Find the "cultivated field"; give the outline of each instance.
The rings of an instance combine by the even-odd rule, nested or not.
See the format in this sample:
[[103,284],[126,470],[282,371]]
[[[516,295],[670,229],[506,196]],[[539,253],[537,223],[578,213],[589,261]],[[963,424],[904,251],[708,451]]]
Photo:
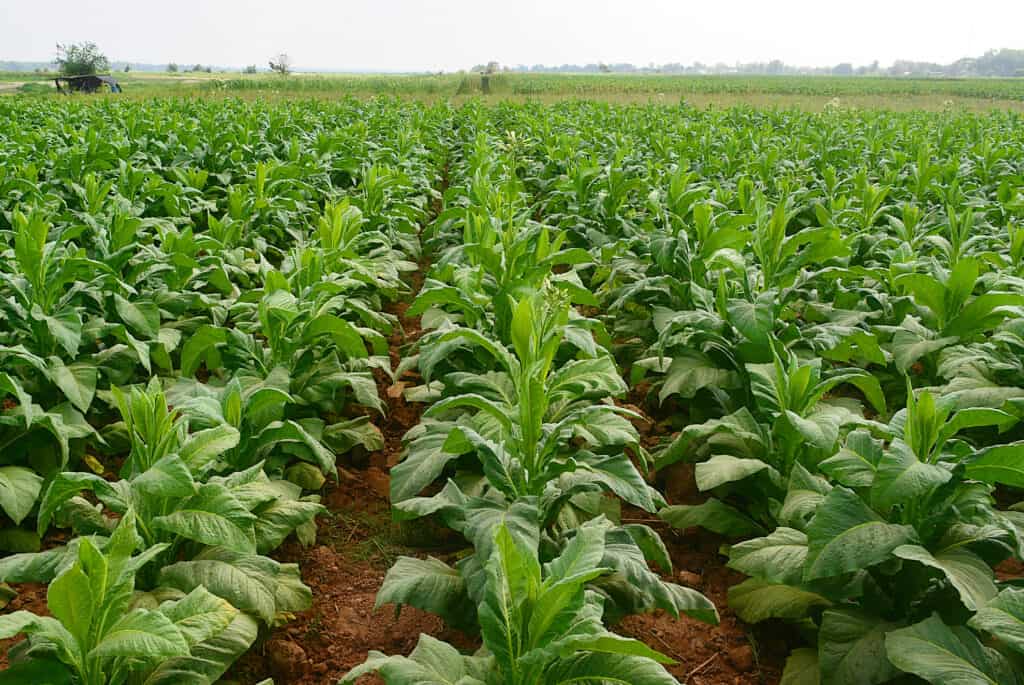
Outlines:
[[[997,104],[1022,98],[1021,81],[765,80],[507,76],[489,102],[452,77],[254,77],[150,84],[131,97],[0,97],[0,229],[0,575],[6,683],[386,683],[390,685],[605,685],[879,685],[886,683],[1024,685],[1024,116]],[[811,98],[801,107],[689,106],[679,98]],[[847,106],[853,98],[926,98],[937,111],[884,111]],[[363,84],[399,97],[356,98]]]
[[[761,107],[794,107],[814,112],[838,102],[847,107],[902,110],[966,109],[975,111],[1006,110],[1024,111],[1024,79],[980,79],[772,76],[703,76],[620,74],[548,74],[500,73],[488,77],[490,99],[524,102],[552,102],[583,99],[621,104],[640,103],[671,104],[682,100],[696,107],[750,105]],[[483,95],[480,75],[472,73],[426,74],[296,74],[286,77],[262,74],[186,72],[178,73],[131,72],[114,74],[126,91],[121,97],[133,99],[161,96],[231,96],[249,99],[335,99],[347,96],[368,98],[385,95],[431,102],[451,101],[462,103]],[[0,73],[0,94],[20,92],[43,94],[53,93],[52,75],[12,72]]]

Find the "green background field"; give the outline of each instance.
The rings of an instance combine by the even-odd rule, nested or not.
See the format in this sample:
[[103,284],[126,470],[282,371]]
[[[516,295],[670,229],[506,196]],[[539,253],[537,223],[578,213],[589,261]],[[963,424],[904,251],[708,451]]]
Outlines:
[[[594,74],[535,74],[503,73],[490,76],[490,98],[525,100],[596,99],[613,102],[671,101],[682,98],[694,106],[747,104],[755,106],[792,106],[817,110],[839,98],[839,105],[895,109],[940,109],[952,106],[973,109],[1024,109],[1024,79],[971,79],[799,76],[697,76]],[[297,74],[285,77],[231,73],[201,73],[168,74],[134,72],[116,75],[128,96],[237,94],[243,96],[257,94],[269,97],[325,97],[389,95],[430,100],[467,98],[482,95],[480,75],[463,73],[428,75],[379,74]],[[50,74],[0,73],[0,93],[51,93]]]

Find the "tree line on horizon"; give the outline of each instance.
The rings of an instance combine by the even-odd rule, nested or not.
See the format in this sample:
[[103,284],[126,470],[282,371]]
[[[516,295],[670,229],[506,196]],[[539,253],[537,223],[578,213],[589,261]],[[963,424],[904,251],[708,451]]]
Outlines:
[[[948,64],[907,60],[898,60],[888,67],[881,66],[878,60],[866,65],[855,66],[848,62],[826,67],[805,67],[786,64],[782,60],[728,64],[722,62],[708,64],[697,61],[691,64],[676,63],[637,65],[630,63],[602,63],[547,65],[501,65],[496,61],[475,65],[470,71],[488,73],[505,72],[528,73],[585,73],[711,75],[741,74],[746,75],[823,75],[846,76],[935,77],[966,78],[971,77],[1024,77],[1024,49],[1009,49],[990,50],[978,57],[965,57]],[[179,67],[176,63],[161,65],[109,61],[93,42],[58,46],[56,59],[50,63],[34,62],[0,61],[0,71],[25,71],[48,72],[55,66],[63,73],[94,73],[111,69],[147,71],[214,71],[212,66]],[[283,74],[291,72],[291,60],[284,53],[270,61],[270,70]],[[244,67],[244,73],[257,73],[255,65]]]
[[[856,66],[849,62],[823,67],[807,67],[787,64],[780,60],[729,64],[722,62],[710,64],[697,61],[691,64],[676,63],[637,65],[630,63],[602,63],[550,65],[508,65],[500,68],[501,71],[539,73],[621,73],[713,75],[720,74],[781,75],[887,76],[982,77],[1024,77],[1024,49],[1004,49],[990,50],[978,57],[965,57],[948,64],[900,59],[885,68],[876,59],[872,64]],[[495,71],[495,62],[473,66],[472,72]]]

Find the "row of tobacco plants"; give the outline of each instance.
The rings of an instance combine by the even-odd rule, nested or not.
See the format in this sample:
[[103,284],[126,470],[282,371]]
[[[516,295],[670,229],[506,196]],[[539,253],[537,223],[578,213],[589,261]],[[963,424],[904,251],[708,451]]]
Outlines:
[[[0,682],[214,683],[265,627],[281,624],[311,601],[297,568],[267,556],[289,535],[313,540],[318,492],[348,450],[382,445],[372,417],[383,410],[374,378],[415,370],[423,380],[405,398],[427,406],[390,478],[395,517],[440,520],[468,543],[454,566],[433,558],[400,558],[387,574],[378,603],[419,607],[483,639],[472,655],[425,635],[410,656],[373,653],[343,683],[375,670],[390,684],[675,683],[663,654],[613,631],[618,618],[652,609],[714,623],[718,612],[702,594],[669,582],[670,557],[656,530],[620,515],[624,505],[648,512],[683,530],[701,526],[722,536],[726,562],[748,578],[730,590],[729,605],[746,622],[788,622],[795,642],[782,679],[785,684],[1024,683],[1024,592],[1006,564],[1024,555],[1024,194],[1024,120],[1012,114],[755,111],[583,103],[432,106],[386,101],[330,103],[6,101],[0,107],[10,126],[1,133],[0,393],[0,506],[4,514],[0,582],[49,582],[49,616],[18,612],[0,616],[0,637],[26,632]],[[402,296],[422,248],[433,264],[410,309],[427,332],[393,372],[384,341],[397,323],[383,305]],[[627,393],[668,429],[657,449],[640,439]],[[691,478],[699,499],[668,503],[656,486]]]
[[0,637],[28,636],[10,649],[2,683],[214,683],[252,645],[260,630],[282,624],[312,603],[297,566],[268,556],[291,534],[307,545],[315,539],[320,488],[336,474],[336,459],[356,446],[377,450],[383,441],[371,418],[383,411],[373,373],[391,374],[385,339],[397,322],[382,309],[406,290],[402,274],[416,268],[418,236],[438,174],[431,142],[445,123],[444,111],[370,103],[278,105],[158,101],[136,104],[6,100],[0,107],[6,125],[0,136],[0,395],[0,507],[2,513],[0,581],[47,583],[46,612],[15,611],[0,616]]

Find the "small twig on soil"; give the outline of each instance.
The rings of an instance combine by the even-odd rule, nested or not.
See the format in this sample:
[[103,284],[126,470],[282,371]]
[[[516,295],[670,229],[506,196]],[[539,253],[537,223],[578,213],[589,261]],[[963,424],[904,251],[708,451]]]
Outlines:
[[344,544],[347,545],[349,544],[357,532],[359,531],[360,527],[359,523],[352,521],[345,521],[351,526],[347,537]]
[[656,633],[651,632],[651,636],[655,638],[664,648],[666,654],[678,662],[684,663],[685,659],[673,651],[670,645]]
[[693,677],[702,671],[714,661],[720,654],[720,652],[715,652],[715,653],[688,673],[684,679],[683,685],[686,685],[690,680]]

